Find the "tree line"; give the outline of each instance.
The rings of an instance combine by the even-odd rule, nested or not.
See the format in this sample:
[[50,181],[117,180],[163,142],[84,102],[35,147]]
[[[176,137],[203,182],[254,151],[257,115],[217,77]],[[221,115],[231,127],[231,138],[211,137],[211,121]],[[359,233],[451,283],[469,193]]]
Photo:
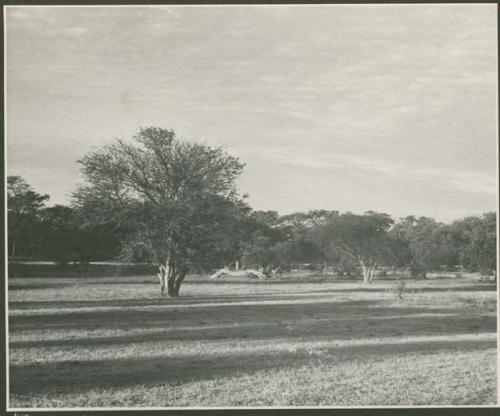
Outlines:
[[222,149],[181,140],[169,129],[150,127],[141,129],[130,141],[118,140],[86,154],[78,161],[85,181],[72,195],[71,205],[45,206],[50,196],[38,193],[20,176],[9,176],[7,180],[8,200],[8,251],[10,259],[51,260],[59,263],[116,260],[157,264],[162,295],[178,296],[182,282],[189,271],[206,271],[231,265],[260,268],[266,273],[277,268],[307,267],[318,270],[332,265],[338,273],[350,275],[360,271],[365,282],[369,283],[388,268],[406,269],[411,276],[424,278],[428,270],[461,268],[491,275],[496,269],[496,214],[491,212],[444,224],[428,217],[407,216],[396,221],[387,214],[370,211],[363,214],[343,213],[333,210],[317,210],[281,215],[274,211],[255,211],[248,205],[245,195],[240,195],[234,183],[245,165]]

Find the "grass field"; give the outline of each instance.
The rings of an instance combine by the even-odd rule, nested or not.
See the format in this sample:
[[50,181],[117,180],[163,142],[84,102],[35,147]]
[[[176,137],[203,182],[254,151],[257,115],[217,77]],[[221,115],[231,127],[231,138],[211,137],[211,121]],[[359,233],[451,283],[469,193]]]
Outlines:
[[186,279],[178,299],[160,298],[155,279],[146,277],[73,278],[9,278],[9,316],[10,408],[44,407],[297,406],[422,405],[496,404],[496,294],[494,285],[466,278],[409,281],[402,301],[394,295],[395,281],[378,281],[367,287],[361,283],[296,278],[282,281],[211,281],[204,277],[194,276]]

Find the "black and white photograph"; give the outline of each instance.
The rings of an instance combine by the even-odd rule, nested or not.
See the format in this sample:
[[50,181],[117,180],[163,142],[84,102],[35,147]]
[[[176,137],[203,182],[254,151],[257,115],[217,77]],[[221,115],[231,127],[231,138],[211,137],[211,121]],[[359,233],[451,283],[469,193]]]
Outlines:
[[497,4],[488,3],[338,4],[88,5],[4,5],[4,112],[6,409],[15,412],[74,410],[369,408],[490,407],[498,405],[497,361],[498,86]]

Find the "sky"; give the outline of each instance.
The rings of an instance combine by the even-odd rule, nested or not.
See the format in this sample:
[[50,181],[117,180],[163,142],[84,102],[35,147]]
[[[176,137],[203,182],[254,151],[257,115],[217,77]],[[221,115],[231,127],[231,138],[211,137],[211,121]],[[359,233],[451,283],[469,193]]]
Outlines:
[[83,154],[117,138],[130,139],[142,125],[172,128],[182,139],[223,147],[247,165],[237,184],[255,210],[276,210],[282,214],[313,209],[325,209],[361,213],[371,210],[398,216],[427,215],[444,222],[497,209],[497,37],[496,4],[413,5],[378,5],[291,6],[67,7],[6,7],[6,121],[8,174],[23,176],[38,192],[50,194],[52,203],[70,203],[70,194],[83,182],[77,161]]

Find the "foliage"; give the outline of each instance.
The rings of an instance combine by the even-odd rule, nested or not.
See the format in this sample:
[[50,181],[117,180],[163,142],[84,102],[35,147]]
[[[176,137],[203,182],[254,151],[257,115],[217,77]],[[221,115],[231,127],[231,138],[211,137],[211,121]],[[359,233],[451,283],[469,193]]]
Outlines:
[[237,255],[238,245],[232,244],[235,225],[248,209],[236,192],[235,180],[244,167],[238,159],[226,153],[223,149],[179,140],[172,130],[154,127],[142,128],[131,143],[120,140],[87,154],[80,159],[82,173],[88,183],[74,194],[75,205],[83,212],[103,223],[116,223],[130,228],[127,250],[134,253],[141,251],[160,266],[160,276],[162,295],[167,281],[169,296],[176,296],[187,271],[194,267],[205,267],[222,257],[231,258]]
[[311,235],[314,227],[325,221],[333,213],[322,210],[303,213],[299,212],[282,216],[274,211],[256,211],[252,213],[249,227],[251,231],[250,236],[246,244],[243,258],[244,264],[266,268],[271,266],[285,268],[304,263],[320,262],[324,259],[321,252],[312,240]]
[[10,257],[26,257],[32,255],[36,255],[42,245],[41,240],[43,234],[41,231],[41,219],[40,214],[45,203],[49,199],[49,195],[36,193],[29,184],[24,179],[19,176],[8,176],[7,181],[8,233],[8,252]]
[[120,248],[120,242],[121,232],[112,224],[90,224],[82,220],[80,213],[71,207],[60,205],[56,205],[45,209],[41,212],[44,246],[44,257],[59,263],[65,263],[71,261],[83,262],[108,260],[117,255]]
[[333,216],[324,224],[317,227],[313,239],[327,256],[338,261],[343,257],[347,257],[359,263],[362,268],[365,282],[371,282],[375,268],[381,264],[387,263],[391,256],[388,232],[394,221],[386,214],[381,214],[370,211],[363,215],[349,213]]
[[447,226],[428,217],[423,217],[417,218],[413,216],[409,216],[400,220],[391,230],[391,234],[399,241],[398,245],[398,263],[409,266],[412,277],[425,277],[427,270],[434,269],[438,269],[442,264],[450,267],[457,263],[452,240]]
[[316,270],[331,263],[338,272],[350,274],[362,268],[365,281],[371,281],[378,266],[407,268],[413,277],[425,277],[427,271],[441,269],[478,271],[489,276],[496,270],[496,214],[492,212],[476,217],[468,217],[446,225],[427,217],[407,216],[396,223],[387,215],[369,211],[364,215],[321,210],[280,215],[275,211],[253,211],[236,192],[234,181],[244,165],[221,149],[180,141],[171,130],[149,128],[140,131],[133,144],[118,141],[86,155],[81,159],[82,171],[88,183],[74,194],[73,206],[56,205],[45,207],[49,195],[38,194],[21,176],[11,176],[7,178],[8,208],[8,252],[11,259],[52,260],[59,263],[116,260],[152,263],[168,267],[172,280],[179,282],[168,290],[171,294],[176,295],[186,271],[204,271],[240,262],[244,266],[269,270],[308,266]]
[[458,221],[453,222],[450,227],[451,238],[455,245],[455,249],[457,254],[457,262],[469,270],[480,271],[486,274],[496,271],[496,215],[493,211],[478,217],[468,217]]
[[49,195],[45,194],[40,194],[34,191],[30,185],[25,180],[19,176],[8,176],[7,181],[8,209],[12,212],[18,214],[29,214],[38,212],[49,198]]

